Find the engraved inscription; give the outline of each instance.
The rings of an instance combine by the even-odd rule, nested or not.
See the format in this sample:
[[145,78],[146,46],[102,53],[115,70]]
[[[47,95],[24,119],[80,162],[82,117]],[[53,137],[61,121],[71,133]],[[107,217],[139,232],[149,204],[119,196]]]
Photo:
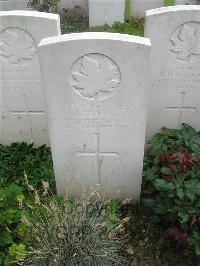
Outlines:
[[113,95],[117,89],[120,83],[120,79],[121,79],[119,67],[117,65],[113,60],[102,54],[98,54],[94,53],[95,54],[89,54],[85,55],[77,60],[73,65],[71,71],[71,84],[75,92],[84,97],[91,100],[100,100],[105,99]]
[[28,32],[23,29],[15,27],[11,27],[4,29],[0,34],[0,56],[10,64],[14,66],[23,66],[29,64],[33,58],[36,53],[37,49],[36,48],[36,43],[33,38]]
[[189,91],[193,89],[199,89],[200,83],[200,67],[191,65],[184,65],[186,66],[182,66],[171,68],[166,68],[155,73],[157,78],[153,79],[151,83],[151,86],[156,88],[160,90],[161,88],[163,89],[172,88],[177,90],[180,92],[184,90],[185,91]]
[[67,128],[76,129],[78,128],[83,129],[97,129],[101,128],[122,127],[129,127],[140,124],[140,121],[136,121],[129,118],[129,113],[128,109],[125,105],[115,104],[86,104],[84,105],[72,105],[67,107],[66,110],[65,124]]
[[90,156],[94,156],[95,160],[96,168],[96,180],[98,180],[98,184],[101,184],[101,174],[100,170],[102,159],[101,161],[101,157],[106,156],[117,156],[118,154],[118,152],[117,151],[111,152],[112,151],[105,152],[101,152],[100,149],[100,142],[99,144],[100,133],[94,133],[95,141],[95,150],[93,151],[89,151],[87,152],[83,151],[79,151],[78,150],[77,155]]
[[188,22],[179,26],[175,31],[170,39],[170,50],[174,57],[179,60],[186,62],[195,62],[200,59],[200,23],[198,22]]

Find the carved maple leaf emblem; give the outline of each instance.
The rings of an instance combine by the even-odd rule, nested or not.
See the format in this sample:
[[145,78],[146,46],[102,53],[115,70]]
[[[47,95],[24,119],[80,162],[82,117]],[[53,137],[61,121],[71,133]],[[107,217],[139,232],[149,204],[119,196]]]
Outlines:
[[200,26],[196,27],[195,28],[193,24],[186,23],[178,30],[178,34],[175,34],[171,39],[173,46],[171,49],[172,53],[174,53],[175,57],[178,59],[185,61],[190,61],[192,56],[199,55],[200,55]]
[[116,64],[107,57],[103,55],[97,55],[95,58],[95,53],[91,55],[87,55],[82,58],[80,66],[78,72],[72,72],[73,82],[72,86],[83,96],[89,98],[97,100],[108,97],[114,91],[116,86],[120,83],[120,77],[119,70]]
[[19,28],[8,28],[1,32],[0,52],[0,56],[4,58],[8,63],[18,66],[19,65],[26,65],[33,57],[36,52],[36,46],[34,41],[30,34],[24,30]]

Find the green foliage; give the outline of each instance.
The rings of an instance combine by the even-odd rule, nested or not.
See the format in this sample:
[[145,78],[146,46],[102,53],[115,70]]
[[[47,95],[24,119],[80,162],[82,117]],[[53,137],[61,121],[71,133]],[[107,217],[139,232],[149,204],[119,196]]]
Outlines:
[[193,247],[194,248],[197,255],[200,256],[200,236],[199,232],[193,232],[193,233],[188,239],[188,241],[189,245]]
[[21,244],[18,245],[14,243],[10,248],[9,246],[9,252],[8,252],[9,254],[7,258],[7,261],[10,260],[10,262],[17,262],[21,261],[25,258],[26,254],[25,245]]
[[14,248],[19,249],[23,247],[20,244],[22,238],[23,240],[26,230],[26,226],[20,221],[24,214],[27,214],[27,205],[31,203],[31,199],[28,191],[24,174],[26,173],[30,184],[34,187],[39,189],[41,185],[41,180],[47,180],[51,184],[53,189],[55,187],[53,173],[51,154],[49,149],[43,146],[38,148],[34,148],[33,145],[29,145],[24,143],[19,144],[13,144],[9,147],[0,146],[0,265],[3,266],[11,265],[11,261],[17,260],[17,254],[14,259],[13,253],[9,254],[10,247],[12,252]]
[[105,206],[104,210],[103,210],[102,214],[104,214],[107,219],[107,224],[108,228],[112,229],[112,227],[113,229],[120,220],[119,213],[119,211],[120,205],[115,201],[111,200],[113,201],[108,202]]
[[173,6],[174,4],[174,0],[165,0],[164,3],[165,6]]
[[54,183],[54,179],[51,154],[50,149],[43,146],[38,148],[34,148],[32,144],[20,143],[22,144],[12,144],[10,147],[0,146],[0,187],[6,186],[12,183],[22,186],[24,190],[26,186],[25,182],[24,173],[28,176],[29,183],[36,188],[40,187],[41,180],[45,180],[49,182],[53,187]]
[[174,227],[169,229],[169,234],[185,246],[194,247],[197,255],[200,247],[200,232],[199,228],[200,224],[200,133],[188,125],[184,124],[181,130],[165,129],[160,133],[155,135],[151,141],[149,150],[145,159],[144,166],[143,195],[142,200],[145,205],[151,207],[154,212],[154,221],[162,221],[169,227]]
[[131,20],[127,19],[125,23],[119,23],[121,22],[116,23],[111,26],[106,25],[97,27],[89,28],[88,18],[87,17],[81,9],[64,9],[62,13],[60,14],[61,20],[61,28],[62,34],[68,33],[71,32],[83,32],[87,31],[98,32],[110,32],[128,34],[140,36],[144,36],[144,19],[136,20]]
[[[19,242],[20,240],[18,234],[23,237],[25,230],[24,226],[21,222],[22,216],[26,213],[24,209],[25,197],[23,193],[22,188],[15,184],[11,184],[6,187],[1,189],[0,190],[0,252],[1,256],[0,265],[9,265],[10,261],[14,259],[8,252],[10,245],[11,245],[17,249],[17,245],[13,242]],[[18,258],[16,253],[15,259]]]
[[29,5],[32,8],[38,11],[43,12],[53,13],[57,13],[58,9],[58,4],[59,0],[30,0]]
[[118,22],[111,26],[111,27],[107,25],[102,26],[98,27],[91,28],[89,29],[90,31],[103,32],[108,32],[121,33],[133,35],[140,36],[144,36],[144,19],[142,19],[140,20],[134,21],[122,23]]
[[125,20],[127,23],[130,19],[130,12],[131,4],[131,0],[125,0]]

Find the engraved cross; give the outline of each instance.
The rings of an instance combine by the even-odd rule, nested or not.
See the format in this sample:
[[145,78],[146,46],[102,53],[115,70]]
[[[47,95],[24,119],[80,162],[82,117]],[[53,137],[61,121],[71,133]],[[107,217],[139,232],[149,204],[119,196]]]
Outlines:
[[94,133],[95,143],[95,150],[91,152],[85,152],[79,151],[78,150],[77,155],[82,156],[94,156],[95,160],[96,170],[96,175],[99,185],[101,182],[101,170],[100,172],[101,164],[101,157],[106,156],[118,156],[118,152],[111,152],[109,151],[105,152],[101,152],[99,147],[100,145],[99,141],[100,135],[100,133]]
[[33,129],[31,117],[32,114],[37,114],[35,115],[39,114],[40,115],[45,113],[42,111],[33,111],[29,110],[27,99],[27,96],[25,95],[23,95],[24,99],[25,107],[25,111],[17,111],[19,110],[12,111],[12,114],[17,115],[27,115],[29,126],[31,138],[30,142],[34,143],[32,142],[34,142],[34,138]]
[[179,112],[178,125],[180,127],[182,123],[183,110],[184,111],[190,111],[195,112],[197,108],[198,107],[192,106],[184,106],[185,99],[186,93],[187,92],[181,92],[181,101],[180,106],[166,106],[166,110],[169,111],[177,111]]

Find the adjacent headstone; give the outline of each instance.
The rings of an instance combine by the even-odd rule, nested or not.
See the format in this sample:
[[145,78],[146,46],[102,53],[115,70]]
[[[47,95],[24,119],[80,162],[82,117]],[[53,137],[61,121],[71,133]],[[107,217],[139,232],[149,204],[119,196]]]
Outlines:
[[146,9],[147,10],[162,7],[164,4],[164,0],[131,0],[131,16],[134,18],[141,18],[145,16]]
[[41,84],[41,76],[37,48],[38,43],[43,38],[60,34],[59,17],[58,15],[32,11],[2,11],[0,14],[0,64],[1,68],[0,75],[1,105],[0,143],[7,145],[13,142],[20,142],[25,141],[29,143],[33,142],[37,145],[48,144],[48,134],[46,118],[44,111],[44,101],[43,92]]
[[75,180],[85,187],[98,184],[104,193],[108,197],[121,199],[130,196],[137,200],[139,200],[142,175],[144,144],[145,140],[146,98],[144,91],[147,85],[148,58],[150,51],[150,41],[144,38],[111,33],[79,33],[44,39],[39,46],[39,52],[46,97],[51,148],[52,150],[57,187],[59,193],[64,195],[67,181]]
[[145,36],[151,38],[152,47],[150,72],[149,103],[147,125],[147,135],[148,139],[158,132],[164,126],[170,128],[180,128],[182,123],[187,123],[200,130],[200,6],[174,6],[148,11],[145,22]]
[[88,14],[88,0],[62,0],[58,1],[58,6],[60,11],[62,11],[62,9],[80,9],[86,14]]
[[0,0],[0,11],[4,11],[17,10],[27,10],[31,11],[32,10],[29,4],[29,0]]
[[123,23],[124,21],[125,4],[125,0],[89,0],[89,26],[92,27],[99,26],[107,24],[110,26],[116,22],[120,22]]
[[175,0],[175,5],[193,5],[197,4],[197,0]]

